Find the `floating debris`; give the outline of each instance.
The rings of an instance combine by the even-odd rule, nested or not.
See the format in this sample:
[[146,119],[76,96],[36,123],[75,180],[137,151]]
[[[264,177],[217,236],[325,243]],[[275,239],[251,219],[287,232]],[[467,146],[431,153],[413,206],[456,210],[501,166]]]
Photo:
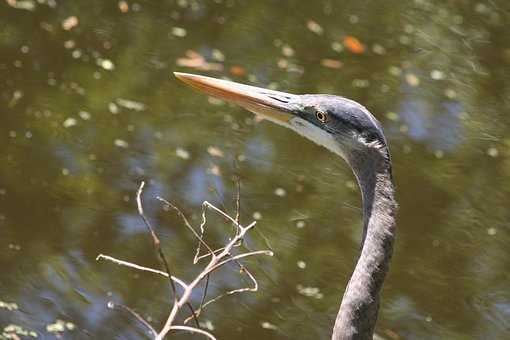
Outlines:
[[343,63],[341,61],[332,59],[329,59],[325,58],[327,59],[322,59],[320,62],[322,66],[329,68],[336,69],[340,69],[343,65]]
[[297,264],[298,268],[303,269],[307,268],[306,267],[306,262],[301,260],[297,262]]
[[62,175],[67,176],[70,174],[70,173],[69,169],[65,168],[62,168],[61,173],[62,171]]
[[317,299],[321,299],[323,298],[323,294],[321,293],[319,288],[315,287],[306,287],[299,284],[298,284],[296,288],[297,288],[298,292],[299,293],[303,295],[308,297],[312,297]]
[[8,0],[6,1],[8,5],[16,9],[26,10],[30,11],[34,11],[35,9],[35,5],[34,1],[28,0]]
[[180,147],[179,147],[177,148],[176,149],[176,156],[178,157],[186,160],[190,158],[190,153],[186,150]]
[[173,36],[180,37],[184,37],[188,34],[187,33],[186,29],[179,27],[172,27],[172,28],[171,32]]
[[306,226],[306,222],[302,220],[296,222],[296,227],[299,229],[301,229],[305,227]]
[[262,219],[262,214],[259,212],[254,212],[253,214],[253,218],[256,220],[258,220]]
[[288,45],[284,45],[281,47],[282,53],[283,55],[287,57],[293,57],[295,53],[294,49],[290,46]]
[[409,73],[405,75],[405,79],[406,81],[410,86],[415,87],[419,86],[420,82],[419,78],[415,75],[415,74]]
[[491,157],[498,157],[499,153],[498,149],[494,147],[491,147],[487,149],[487,155],[489,155]]
[[77,120],[75,118],[69,117],[71,118],[67,118],[62,124],[64,128],[69,128],[73,126],[77,125]]
[[210,320],[206,320],[199,323],[201,327],[201,328],[206,329],[210,331],[214,331],[215,328],[213,324]]
[[98,58],[96,62],[98,66],[99,66],[106,70],[110,71],[114,69],[115,67],[114,63],[111,60],[107,59]]
[[434,80],[441,80],[445,78],[445,73],[439,70],[432,70],[430,74],[430,77]]
[[120,148],[127,148],[129,147],[129,143],[127,141],[120,139],[115,139],[114,141],[114,145]]
[[178,66],[191,68],[204,71],[221,71],[224,69],[223,65],[219,63],[215,63],[207,62],[203,56],[196,52],[192,50],[188,50],[183,58],[178,58],[176,61],[176,65]]
[[375,44],[372,46],[372,50],[375,54],[382,55],[386,54],[386,48],[383,46],[379,44]]
[[46,327],[47,332],[52,333],[60,333],[66,331],[66,330],[71,331],[75,329],[77,327],[71,322],[66,322],[62,320],[58,319],[52,324],[48,324]]
[[78,26],[79,22],[78,18],[75,16],[71,16],[67,18],[62,22],[62,27],[63,29],[68,31]]
[[322,35],[324,31],[322,27],[316,22],[314,20],[310,20],[308,21],[307,22],[307,28],[314,33],[319,34],[317,35]]
[[115,103],[111,102],[108,105],[108,107],[109,111],[113,114],[117,114],[119,112],[119,108],[118,107]]
[[146,108],[145,104],[131,100],[120,98],[119,97],[116,101],[118,105],[124,107],[124,108],[136,111],[144,111]]
[[84,120],[90,120],[91,118],[91,114],[85,111],[81,111],[77,114]]
[[391,75],[396,76],[400,76],[402,74],[402,70],[398,67],[394,66],[390,66],[388,70]]
[[399,116],[396,112],[390,111],[388,112],[387,112],[385,116],[386,116],[386,118],[392,121],[397,121],[399,120]]
[[12,303],[1,301],[0,302],[0,309],[5,309],[10,311],[17,310],[18,310],[19,307],[18,306],[16,303]]
[[224,154],[222,150],[215,146],[209,146],[207,149],[207,151],[211,156],[223,158],[224,156]]
[[271,322],[264,321],[262,322],[260,323],[262,324],[260,324],[262,328],[272,330],[276,330],[279,328],[275,325],[270,323]]
[[344,46],[339,42],[334,41],[334,42],[331,43],[331,46],[332,50],[333,50],[340,53],[341,52],[344,50]]
[[493,227],[490,228],[489,229],[488,227],[487,232],[489,236],[493,236],[496,235],[497,231],[497,229]]
[[118,4],[119,10],[123,13],[127,13],[129,10],[129,4],[125,1],[119,1]]
[[365,49],[365,46],[356,38],[352,36],[345,36],[343,40],[344,45],[347,49],[353,53],[358,54],[364,53]]
[[37,338],[38,334],[34,331],[30,331],[25,329],[20,326],[12,324],[9,324],[3,328],[2,334],[0,334],[1,337],[5,337],[7,339],[20,339],[19,335],[20,336],[30,337]]
[[286,192],[285,189],[281,188],[276,188],[274,192],[276,196],[282,197],[286,196]]
[[232,75],[237,76],[245,76],[247,72],[246,71],[244,68],[238,65],[233,65],[235,66],[231,66],[229,70]]
[[216,61],[223,62],[225,61],[225,55],[221,51],[217,49],[213,49],[212,52],[212,56]]
[[218,165],[215,164],[211,166],[208,170],[208,172],[218,177],[222,176],[221,175],[221,171]]

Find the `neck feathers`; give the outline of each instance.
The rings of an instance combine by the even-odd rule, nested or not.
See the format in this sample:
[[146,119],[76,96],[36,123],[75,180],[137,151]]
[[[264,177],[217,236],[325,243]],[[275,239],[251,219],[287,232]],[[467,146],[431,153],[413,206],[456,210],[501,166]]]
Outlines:
[[335,324],[333,335],[333,340],[348,339],[372,339],[377,318],[380,291],[388,269],[392,253],[395,230],[395,216],[397,205],[394,199],[394,190],[391,172],[391,164],[383,157],[363,157],[359,155],[350,162],[361,189],[363,202],[364,223],[361,253],[352,276],[347,286]]

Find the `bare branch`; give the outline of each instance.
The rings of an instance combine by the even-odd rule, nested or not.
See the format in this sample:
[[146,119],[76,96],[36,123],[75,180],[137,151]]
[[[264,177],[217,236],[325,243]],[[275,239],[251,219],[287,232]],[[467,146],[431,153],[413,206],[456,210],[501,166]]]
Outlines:
[[[155,273],[161,275],[165,277],[168,277],[168,273],[162,271],[147,267],[142,266],[126,261],[115,258],[107,255],[101,254],[100,254],[96,257],[96,261],[103,260],[105,260],[110,261],[122,266],[125,266],[139,270],[144,271]],[[178,278],[174,276],[172,276],[172,280],[179,284],[183,289],[187,289],[187,285],[185,282]]]
[[198,333],[203,335],[207,337],[212,340],[216,340],[216,338],[210,333],[201,329],[193,328],[195,327],[183,326],[172,326],[171,325],[170,330],[181,330],[188,331],[194,333]]
[[109,301],[111,302],[108,302],[108,307],[113,309],[117,307],[118,307],[133,316],[151,332],[153,336],[157,336],[157,331],[140,315],[132,309],[127,306],[123,305],[124,304],[114,303],[113,301]]
[[145,183],[146,182],[142,181],[138,190],[136,199],[138,208],[139,215],[141,216],[150,233],[151,234],[154,246],[161,260],[168,275],[169,280],[173,295],[174,303],[178,298],[176,288],[174,282],[171,278],[172,277],[167,260],[166,259],[160,245],[160,241],[155,232],[144,213],[142,204],[141,200],[141,196]]

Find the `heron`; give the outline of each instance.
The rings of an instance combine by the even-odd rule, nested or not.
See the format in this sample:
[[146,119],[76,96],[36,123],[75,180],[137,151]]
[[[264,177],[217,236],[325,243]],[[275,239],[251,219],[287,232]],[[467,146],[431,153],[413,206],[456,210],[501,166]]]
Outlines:
[[363,226],[360,253],[342,298],[333,328],[332,340],[363,339],[373,339],[380,301],[380,293],[388,270],[392,255],[396,229],[396,216],[397,206],[393,181],[390,151],[380,123],[366,108],[357,102],[340,96],[325,94],[292,94],[205,76],[186,73],[173,72],[178,79],[207,94],[238,105],[272,122],[290,129],[327,149],[342,158],[350,166],[359,186],[362,198]]

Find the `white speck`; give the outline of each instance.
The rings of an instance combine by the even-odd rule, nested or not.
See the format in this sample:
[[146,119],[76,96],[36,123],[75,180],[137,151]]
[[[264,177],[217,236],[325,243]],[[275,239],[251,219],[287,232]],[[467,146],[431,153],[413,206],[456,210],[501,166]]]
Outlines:
[[444,152],[441,150],[436,150],[434,153],[434,154],[436,157],[436,158],[440,159],[444,157]]
[[28,139],[32,138],[33,135],[32,134],[30,131],[28,131],[25,133],[25,137]]
[[494,147],[491,147],[487,150],[487,154],[492,157],[496,157],[500,154],[499,153],[498,149]]
[[114,309],[115,307],[115,306],[114,302],[110,301],[107,303],[107,307],[110,309]]
[[16,131],[12,130],[10,131],[9,132],[9,136],[12,138],[16,138],[17,134]]
[[306,226],[306,222],[301,220],[296,222],[296,227],[300,229],[304,228]]
[[430,74],[431,78],[434,80],[441,80],[445,78],[445,76],[443,72],[439,70],[432,70]]
[[115,67],[114,63],[111,60],[107,59],[103,59],[99,58],[98,60],[97,58],[97,65],[101,67],[106,70],[110,71],[114,69]]
[[213,59],[218,60],[216,61],[223,62],[225,60],[225,56],[221,51],[217,49],[213,49],[212,54]]
[[256,220],[258,220],[262,219],[262,214],[259,212],[254,212],[253,214],[253,218]]
[[271,322],[263,321],[265,322],[261,322],[261,324],[260,324],[262,328],[267,329],[273,330],[277,330],[278,328],[277,326],[270,323]]
[[20,50],[23,54],[27,54],[28,53],[30,49],[27,45],[23,45]]
[[402,70],[398,67],[394,66],[391,66],[389,69],[389,73],[394,76],[400,76],[402,74]]
[[303,269],[307,268],[306,267],[306,262],[304,261],[298,261],[297,264],[298,268]]
[[372,48],[372,50],[375,54],[382,55],[386,54],[386,51],[385,47],[379,44],[374,44]]
[[178,147],[177,149],[176,147],[176,153],[177,157],[184,159],[186,159],[186,160],[190,158],[190,153],[186,150],[182,148]]
[[315,287],[305,287],[299,284],[298,284],[296,288],[297,288],[298,292],[303,295],[308,297],[312,297],[317,299],[321,299],[323,298],[323,294],[320,292],[319,288]]
[[411,86],[414,87],[419,86],[420,82],[420,80],[415,74],[409,73],[410,74],[406,74],[405,78],[407,83]]
[[318,35],[322,35],[324,31],[322,27],[316,22],[312,20],[309,20],[307,23],[307,28],[311,31],[317,34]]
[[69,169],[65,168],[62,169],[62,174],[65,176],[69,175],[70,173]]
[[209,146],[207,149],[207,151],[211,156],[223,158],[224,156],[223,151],[217,147],[213,146]]
[[187,33],[186,29],[179,27],[173,27],[171,32],[173,33],[171,34],[177,37],[185,37]]
[[74,118],[70,117],[65,120],[62,125],[63,125],[64,128],[68,128],[77,125],[77,120]]
[[82,55],[82,51],[79,49],[75,49],[71,54],[74,59],[79,59]]
[[131,100],[119,98],[116,101],[118,105],[119,105],[128,109],[134,110],[137,111],[141,111],[145,110],[146,107],[145,104]]
[[431,316],[427,316],[425,319],[426,322],[432,322],[432,317]]
[[457,97],[457,94],[455,90],[451,89],[446,89],[445,92],[446,97],[449,97],[447,98],[453,99]]
[[109,111],[113,114],[117,114],[119,112],[119,108],[118,107],[115,103],[111,102],[108,105],[108,107]]
[[75,16],[71,16],[67,18],[62,22],[62,28],[65,30],[70,30],[77,26],[78,26],[79,22],[78,18]]
[[114,141],[114,145],[121,148],[128,148],[129,146],[128,142],[121,139],[115,139]]
[[238,161],[240,162],[244,162],[246,160],[246,156],[243,154],[241,154],[237,156]]
[[210,331],[214,331],[215,327],[214,326],[210,320],[206,320],[202,322],[200,322],[200,325],[201,327]]
[[331,44],[331,48],[335,51],[339,53],[343,51],[344,49],[344,45],[339,42],[332,42]]
[[493,227],[489,228],[487,230],[488,235],[492,236],[496,235],[497,231],[497,229]]
[[77,114],[84,120],[89,120],[91,117],[90,113],[89,113],[85,111],[81,111]]
[[274,193],[276,193],[274,194],[280,197],[282,197],[286,196],[286,192],[285,189],[281,188],[277,188]]
[[71,49],[75,47],[75,41],[73,40],[68,40],[64,42],[64,47],[67,49]]

